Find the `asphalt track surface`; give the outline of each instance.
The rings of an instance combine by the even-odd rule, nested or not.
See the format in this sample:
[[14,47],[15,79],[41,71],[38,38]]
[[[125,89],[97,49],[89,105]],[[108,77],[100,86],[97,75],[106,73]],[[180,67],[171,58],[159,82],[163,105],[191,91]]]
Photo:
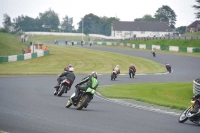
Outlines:
[[[145,110],[112,102],[96,95],[94,98],[86,109],[78,110],[73,106],[69,108],[65,108],[65,105],[70,96],[74,91],[74,85],[87,75],[76,75],[76,79],[70,91],[61,97],[53,96],[54,86],[56,83],[57,76],[22,76],[0,77],[0,130],[12,133],[80,133],[198,133],[200,128],[200,127],[188,121],[182,124],[178,123],[178,116],[167,114],[158,113],[153,111]],[[200,58],[198,57],[187,56],[162,53],[157,53],[157,57],[153,57],[149,51],[144,51],[121,49],[98,46],[82,46],[85,48],[114,52],[150,59],[162,64],[168,63],[172,65],[173,73],[169,74],[152,74],[144,75],[146,74],[136,75],[134,79],[130,79],[127,75],[119,75],[116,81],[110,81],[110,74],[104,75],[98,75],[100,86],[118,84],[146,82],[169,82],[186,81],[191,82],[200,76],[199,65],[200,67]]]

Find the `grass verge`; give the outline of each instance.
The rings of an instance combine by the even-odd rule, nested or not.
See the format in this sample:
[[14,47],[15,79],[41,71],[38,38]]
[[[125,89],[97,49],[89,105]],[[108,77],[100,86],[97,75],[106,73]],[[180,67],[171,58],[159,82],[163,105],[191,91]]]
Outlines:
[[145,102],[162,106],[164,106],[176,109],[180,109],[182,110],[186,108],[190,105],[191,97],[193,96],[192,89],[192,82],[171,82],[169,83],[142,83],[126,84],[122,85],[106,86],[101,87],[96,90],[102,95],[108,98],[130,99]]

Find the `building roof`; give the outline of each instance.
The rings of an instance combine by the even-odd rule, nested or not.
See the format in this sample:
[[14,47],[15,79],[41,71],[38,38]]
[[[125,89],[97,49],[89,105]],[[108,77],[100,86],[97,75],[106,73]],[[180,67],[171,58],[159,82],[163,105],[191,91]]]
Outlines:
[[188,26],[189,27],[197,27],[197,26],[200,22],[200,20],[197,20],[195,21]]
[[168,23],[162,22],[152,22],[136,21],[137,22],[133,21],[115,21],[111,24],[113,24],[113,30],[116,31],[150,31],[165,32],[173,32],[172,28],[171,28],[166,24]]

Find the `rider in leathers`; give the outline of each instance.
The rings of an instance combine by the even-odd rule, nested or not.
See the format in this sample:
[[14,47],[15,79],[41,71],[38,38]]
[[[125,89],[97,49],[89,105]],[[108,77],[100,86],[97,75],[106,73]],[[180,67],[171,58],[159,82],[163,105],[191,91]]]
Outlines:
[[99,83],[97,79],[97,72],[92,72],[91,74],[84,78],[83,78],[81,82],[76,85],[75,97],[77,97],[80,90],[87,90],[89,87],[95,90],[97,89],[95,88],[97,88]]
[[65,71],[61,74],[59,76],[57,80],[58,84],[53,88],[57,88],[56,89],[55,95],[56,94],[59,88],[59,86],[62,80],[67,79],[71,82],[70,83],[68,87],[69,87],[70,90],[71,88],[71,87],[76,77],[74,73],[74,68],[72,67],[70,67],[68,71]]
[[193,97],[195,99],[194,108],[191,112],[192,113],[197,113],[200,109],[200,94],[198,94]]
[[136,68],[135,68],[134,64],[131,64],[129,68],[129,74],[131,79],[131,74],[130,76],[131,70],[135,72],[136,72]]

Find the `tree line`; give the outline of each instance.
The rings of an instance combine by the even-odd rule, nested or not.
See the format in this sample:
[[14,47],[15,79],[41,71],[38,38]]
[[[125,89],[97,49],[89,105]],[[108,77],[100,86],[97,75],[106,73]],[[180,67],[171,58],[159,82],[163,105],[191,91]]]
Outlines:
[[[73,23],[73,17],[65,16],[60,22],[58,15],[54,10],[50,9],[43,13],[39,13],[38,17],[34,18],[27,16],[22,15],[15,18],[14,17],[13,22],[8,14],[4,14],[3,19],[4,17],[3,23],[5,30],[6,31],[10,32],[25,31],[41,31],[50,32],[54,31],[59,32],[65,32],[80,33],[83,31],[84,34],[100,34],[110,36],[111,34],[111,26],[113,21],[120,21],[120,19],[116,17],[105,17],[107,16],[100,17],[91,13],[86,15],[79,21],[78,26],[79,24],[78,29],[75,29]],[[145,15],[141,18],[137,18],[133,21],[153,21],[166,22],[172,29],[176,30],[181,33],[184,33],[186,29],[186,26],[177,27],[176,29],[175,25],[177,20],[176,19],[177,16],[173,9],[166,5],[163,5],[163,6],[157,9],[154,15],[155,16],[152,16],[148,14]],[[197,14],[195,12],[196,18],[200,18],[200,0],[196,0],[197,4],[197,5],[192,6],[197,10]]]

